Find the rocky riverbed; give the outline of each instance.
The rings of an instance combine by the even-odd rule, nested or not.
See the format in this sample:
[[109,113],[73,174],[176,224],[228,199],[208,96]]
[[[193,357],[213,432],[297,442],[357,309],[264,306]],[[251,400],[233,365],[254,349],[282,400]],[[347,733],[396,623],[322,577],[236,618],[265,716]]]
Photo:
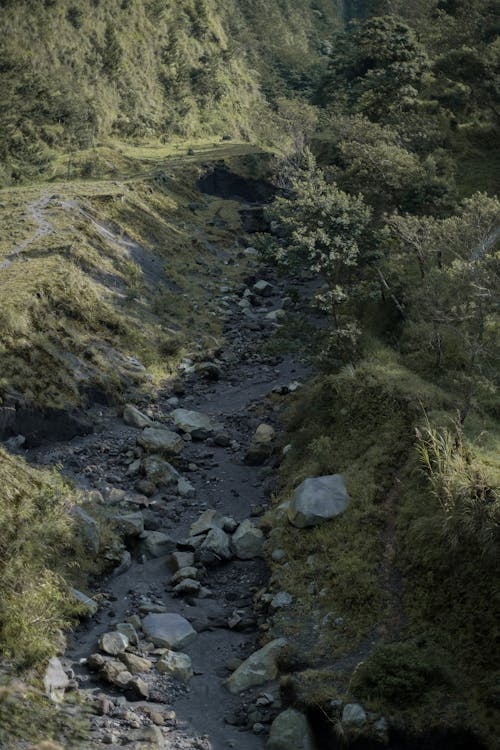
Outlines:
[[138,399],[125,408],[95,407],[88,411],[95,432],[88,436],[31,450],[28,459],[39,464],[60,465],[92,502],[77,513],[90,553],[98,554],[102,542],[92,508],[107,518],[123,543],[114,550],[113,574],[93,583],[86,617],[70,636],[64,654],[51,662],[45,685],[56,701],[66,691],[77,691],[81,700],[91,708],[91,732],[84,746],[147,748],[253,749],[265,747],[271,723],[282,709],[277,681],[279,656],[286,643],[281,639],[268,642],[269,609],[261,604],[267,578],[264,552],[265,538],[258,521],[268,506],[282,449],[279,437],[279,414],[306,373],[294,358],[263,355],[261,344],[273,334],[282,314],[284,293],[276,279],[266,273],[248,277],[242,287],[220,286],[220,305],[225,317],[224,347],[206,361],[198,354],[182,361],[178,377],[154,397]]

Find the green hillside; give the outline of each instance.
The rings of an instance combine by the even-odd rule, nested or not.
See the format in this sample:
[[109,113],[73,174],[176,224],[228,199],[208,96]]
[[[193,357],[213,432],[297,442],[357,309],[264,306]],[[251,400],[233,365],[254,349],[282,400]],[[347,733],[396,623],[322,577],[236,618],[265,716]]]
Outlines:
[[239,2],[235,0],[111,0],[74,2],[62,0],[46,1],[2,2],[0,55],[1,129],[0,143],[1,181],[7,182],[45,171],[55,151],[93,147],[105,137],[170,139],[176,136],[195,137],[210,135],[266,138],[270,116],[270,104],[264,93],[275,96],[296,88],[307,89],[316,82],[323,44],[341,21],[337,2],[290,2],[271,4],[258,0]]

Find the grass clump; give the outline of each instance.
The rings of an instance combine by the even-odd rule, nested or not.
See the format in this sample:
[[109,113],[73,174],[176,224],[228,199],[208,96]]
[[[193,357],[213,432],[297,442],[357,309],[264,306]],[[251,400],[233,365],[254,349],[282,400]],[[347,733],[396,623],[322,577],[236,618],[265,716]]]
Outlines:
[[69,623],[76,611],[69,598],[64,576],[68,575],[72,566],[76,564],[75,553],[79,545],[69,510],[75,499],[71,491],[54,472],[36,470],[0,449],[0,480],[2,501],[0,505],[0,645],[3,653],[21,664],[35,664],[54,653],[60,640],[60,633]]
[[359,665],[351,683],[351,688],[355,695],[370,700],[376,700],[399,707],[423,701],[427,693],[437,685],[446,686],[449,682],[449,675],[445,667],[446,655],[427,644],[414,641],[400,642],[377,645],[367,660]]

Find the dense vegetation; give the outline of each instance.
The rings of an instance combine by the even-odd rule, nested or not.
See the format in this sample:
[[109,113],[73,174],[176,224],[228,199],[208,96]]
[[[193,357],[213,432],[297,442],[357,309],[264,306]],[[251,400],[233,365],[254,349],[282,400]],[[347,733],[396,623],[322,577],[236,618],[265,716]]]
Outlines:
[[[269,517],[271,545],[286,549],[289,565],[273,565],[273,585],[294,592],[294,606],[275,616],[276,633],[294,634],[298,653],[291,654],[285,687],[296,704],[317,710],[340,732],[334,698],[349,696],[411,733],[442,727],[468,729],[493,748],[500,668],[493,639],[499,614],[495,572],[499,549],[498,316],[500,211],[498,169],[500,50],[497,9],[493,0],[337,1],[192,0],[0,0],[0,183],[10,188],[2,193],[1,256],[37,236],[36,253],[23,264],[6,266],[1,275],[0,344],[2,394],[19,392],[30,405],[59,407],[79,403],[89,383],[119,400],[130,383],[146,392],[174,365],[189,335],[205,345],[219,333],[212,304],[219,271],[209,243],[231,247],[241,226],[235,206],[203,202],[194,188],[200,164],[222,138],[255,143],[254,168],[264,146],[277,151],[276,176],[279,196],[269,211],[275,232],[262,238],[262,254],[289,274],[312,277],[318,293],[310,302],[325,324],[312,332],[305,316],[290,316],[282,330],[289,340],[296,331],[318,367],[318,376],[298,394],[288,416],[291,448],[283,463],[281,500],[306,476],[343,472],[353,501],[348,512],[334,523],[298,533],[282,521],[279,506]],[[64,511],[77,500],[52,474],[38,472],[0,451],[0,478],[3,490],[0,514],[0,646],[17,663],[38,662],[55,648],[59,632],[73,612],[65,596],[70,561],[79,543]],[[51,231],[37,235],[38,199],[23,182],[66,176],[63,198],[47,193],[43,211]],[[146,272],[150,252],[163,258],[173,289]],[[175,161],[196,139],[209,138],[193,163]],[[138,263],[123,254],[123,236],[139,243],[146,253]],[[135,381],[121,366],[137,355],[147,368]],[[342,29],[340,6],[351,23]],[[154,166],[166,159],[168,174]]]
[[0,141],[1,183],[45,172],[56,152],[93,147],[107,137],[148,139],[216,135],[267,137],[265,121],[270,119],[264,92],[275,98],[290,88],[307,89],[316,80],[324,51],[320,44],[340,21],[336,3],[320,1],[311,9],[308,2],[267,3],[262,0],[243,2],[236,0],[89,0],[5,1],[1,3],[2,39],[0,43]]
[[[302,612],[318,608],[324,623],[345,617],[343,632],[327,624],[318,644],[310,644],[310,669],[292,678],[294,694],[309,706],[321,705],[334,724],[339,717],[326,705],[335,691],[368,701],[373,710],[386,712],[403,725],[422,731],[446,725],[464,726],[492,743],[496,724],[492,709],[500,665],[490,655],[498,610],[495,575],[500,539],[498,396],[498,326],[500,201],[493,195],[498,185],[487,164],[497,162],[499,58],[498,31],[493,5],[483,1],[401,4],[400,15],[380,15],[354,21],[334,38],[328,68],[315,96],[319,126],[308,147],[287,154],[280,165],[282,193],[270,211],[280,238],[262,243],[266,256],[290,271],[318,275],[320,285],[314,303],[331,322],[316,338],[315,354],[323,372],[298,401],[290,416],[292,449],[285,460],[283,498],[304,476],[344,472],[353,497],[353,508],[329,529],[311,530],[309,542],[279,525],[273,530],[276,545],[290,549],[290,569],[274,566],[278,585],[296,587]],[[321,579],[326,587],[319,599],[311,594],[310,581]],[[299,611],[282,619],[281,632],[289,632]],[[378,646],[366,654],[365,639],[375,635]],[[345,659],[359,669],[344,668]]]

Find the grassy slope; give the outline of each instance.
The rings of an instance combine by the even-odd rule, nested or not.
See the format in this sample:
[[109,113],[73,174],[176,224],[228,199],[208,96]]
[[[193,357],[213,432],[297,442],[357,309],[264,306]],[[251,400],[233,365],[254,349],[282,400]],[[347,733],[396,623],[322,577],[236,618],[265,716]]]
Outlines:
[[145,0],[86,2],[63,0],[42,4],[26,1],[3,4],[1,22],[0,75],[7,105],[3,118],[3,135],[0,141],[0,157],[5,163],[0,178],[7,183],[26,174],[40,172],[60,149],[89,147],[113,134],[121,138],[144,138],[203,137],[214,134],[248,138],[273,138],[271,108],[262,93],[285,94],[296,85],[306,85],[322,62],[321,44],[339,23],[340,12],[336,2],[323,0],[313,9],[307,1],[271,4],[258,0],[186,0],[182,2],[160,3]]
[[[278,505],[268,518],[271,529],[271,549],[284,548],[286,564],[272,563],[272,588],[290,591],[296,598],[291,608],[276,614],[273,635],[293,635],[289,666],[292,677],[283,681],[295,703],[313,708],[321,707],[335,723],[339,717],[329,701],[336,698],[360,700],[373,712],[368,731],[382,714],[407,733],[459,726],[480,734],[489,747],[495,747],[496,719],[494,705],[499,666],[491,648],[499,613],[494,561],[471,541],[452,550],[452,530],[446,527],[439,500],[433,495],[418,460],[415,428],[424,429],[427,417],[432,424],[451,426],[456,400],[448,384],[446,390],[416,375],[391,349],[373,347],[363,362],[336,375],[319,377],[297,396],[288,416],[288,439],[293,447],[284,460],[279,501],[285,500],[305,477],[341,472],[345,477],[352,500],[348,511],[339,519],[309,530],[295,530],[286,522]],[[500,432],[497,424],[478,405],[466,422],[465,439],[473,452],[472,465],[494,488],[500,485]]]
[[[220,274],[231,275],[222,258],[215,258],[209,244],[216,239],[222,247],[234,245],[234,233],[240,226],[235,204],[224,205],[223,225],[211,224],[222,208],[218,200],[200,196],[194,185],[200,170],[197,159],[231,157],[241,162],[252,149],[245,145],[231,144],[210,150],[207,143],[195,145],[195,156],[182,161],[182,177],[176,177],[178,159],[173,148],[127,148],[116,151],[109,148],[93,155],[115,174],[113,180],[56,181],[25,189],[11,189],[0,192],[2,237],[0,258],[11,258],[11,265],[0,271],[2,301],[0,345],[2,353],[2,391],[20,391],[27,401],[43,406],[62,406],[78,403],[88,385],[98,385],[118,399],[128,383],[146,389],[173,370],[181,354],[191,345],[211,345],[220,328],[209,295]],[[146,373],[133,374],[125,358],[135,356],[148,368]],[[195,342],[186,333],[194,329],[198,334]],[[119,180],[117,174],[122,165],[127,172]],[[13,248],[22,250],[13,257]]]

